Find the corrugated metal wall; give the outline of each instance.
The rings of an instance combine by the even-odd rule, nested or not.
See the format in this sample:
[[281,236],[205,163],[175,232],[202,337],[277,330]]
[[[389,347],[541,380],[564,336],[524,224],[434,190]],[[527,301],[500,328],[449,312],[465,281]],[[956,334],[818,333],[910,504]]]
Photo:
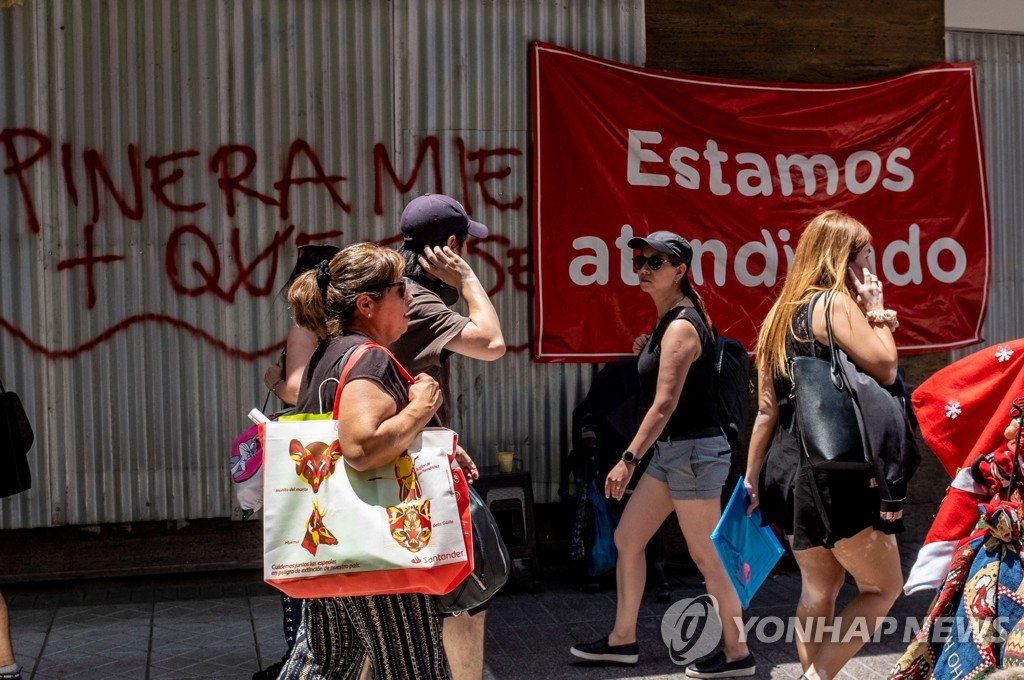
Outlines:
[[1024,102],[1024,35],[949,31],[946,35],[948,60],[955,62],[975,62],[985,145],[992,227],[992,281],[988,313],[981,332],[986,343],[952,353],[955,359],[967,355],[984,345],[1024,337],[1024,233]]
[[[534,473],[538,500],[553,499],[573,406],[583,397],[594,367],[532,364],[528,349],[532,313],[528,270],[528,44],[541,39],[635,65],[644,61],[643,2],[476,0],[157,2],[68,0],[0,10],[0,152],[5,169],[24,161],[25,170],[0,175],[0,378],[21,395],[36,427],[32,491],[0,502],[0,529],[226,516],[233,510],[225,466],[230,439],[247,424],[243,413],[263,400],[262,376],[288,326],[288,308],[274,296],[290,270],[298,235],[343,232],[334,241],[382,239],[394,234],[402,204],[415,194],[440,189],[461,199],[493,232],[473,262],[491,289],[513,351],[495,365],[464,361],[455,371],[456,426],[481,464],[494,463],[497,449],[514,449]],[[292,143],[304,139],[328,175],[344,175],[335,184],[342,208],[321,184],[292,185],[287,213],[252,194],[276,196]],[[435,178],[429,158],[404,194],[375,159],[375,144],[403,183],[409,180],[423,139],[435,139],[440,175]],[[246,151],[224,145],[249,147],[256,163],[230,202],[218,182],[222,174],[243,175]],[[314,164],[299,144],[294,178],[315,175]],[[19,179],[23,177],[40,225],[34,230]],[[48,141],[49,153],[30,159]],[[178,168],[183,176],[160,184]]]

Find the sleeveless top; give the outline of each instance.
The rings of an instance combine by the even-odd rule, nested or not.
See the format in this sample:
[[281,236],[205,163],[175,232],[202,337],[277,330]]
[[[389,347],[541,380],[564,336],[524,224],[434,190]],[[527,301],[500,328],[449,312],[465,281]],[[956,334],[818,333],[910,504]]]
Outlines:
[[[828,361],[831,361],[831,351],[828,345],[822,343],[815,339],[811,322],[808,316],[808,305],[805,300],[796,311],[790,325],[791,331],[786,337],[785,351],[787,359],[800,356],[811,356]],[[792,384],[787,375],[774,377],[773,383],[777,404],[790,406],[789,396],[792,390]]]
[[648,409],[652,405],[655,397],[660,363],[662,337],[669,323],[678,319],[682,319],[692,324],[697,331],[701,344],[701,355],[690,365],[677,406],[658,440],[673,439],[689,439],[722,434],[721,425],[716,406],[715,393],[716,389],[714,355],[714,339],[697,310],[692,307],[677,307],[670,310],[661,319],[639,356],[637,366],[643,395]]

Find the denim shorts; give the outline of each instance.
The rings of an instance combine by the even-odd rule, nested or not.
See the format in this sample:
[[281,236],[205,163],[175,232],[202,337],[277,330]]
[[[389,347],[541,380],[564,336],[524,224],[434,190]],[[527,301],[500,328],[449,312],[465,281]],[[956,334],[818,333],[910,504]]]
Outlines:
[[724,435],[709,437],[656,442],[646,473],[668,485],[673,500],[701,500],[719,498],[730,468],[731,460],[730,448]]

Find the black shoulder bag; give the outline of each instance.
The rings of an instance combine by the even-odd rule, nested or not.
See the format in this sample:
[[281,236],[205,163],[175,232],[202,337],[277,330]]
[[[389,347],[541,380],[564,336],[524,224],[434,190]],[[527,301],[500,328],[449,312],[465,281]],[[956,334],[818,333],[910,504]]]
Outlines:
[[511,564],[509,553],[495,521],[485,502],[471,486],[469,490],[472,531],[473,569],[469,576],[450,593],[436,598],[437,607],[444,613],[457,614],[480,606],[489,600],[506,582],[510,572]]
[[[840,364],[840,354],[844,351],[835,345],[832,332],[831,315],[826,294],[826,323],[831,359],[827,361],[813,356],[790,357],[789,372],[793,387],[790,395],[795,407],[796,422],[803,450],[812,467],[819,470],[867,470],[870,466],[866,456],[865,443],[860,429],[858,408],[846,376]],[[807,311],[810,340],[813,347],[813,308],[822,293],[816,293],[810,300]]]
[[27,458],[27,454],[34,441],[33,431],[20,400],[15,393],[7,391],[0,381],[0,498],[11,496],[29,489],[31,485],[31,476]]

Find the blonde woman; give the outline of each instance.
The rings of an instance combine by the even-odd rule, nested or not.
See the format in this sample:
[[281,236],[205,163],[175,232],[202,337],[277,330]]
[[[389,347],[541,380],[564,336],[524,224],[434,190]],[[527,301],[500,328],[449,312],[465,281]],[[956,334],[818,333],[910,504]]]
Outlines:
[[[829,210],[809,222],[799,241],[781,293],[764,321],[757,341],[758,409],[751,438],[745,481],[752,500],[750,510],[759,505],[764,519],[786,532],[801,572],[802,588],[797,610],[797,649],[806,679],[831,680],[877,628],[902,589],[902,574],[894,533],[902,530],[901,512],[882,512],[878,490],[870,471],[813,471],[800,448],[788,374],[788,359],[797,355],[830,359],[825,315],[831,316],[834,341],[860,370],[887,386],[896,380],[897,356],[893,335],[897,323],[894,312],[884,308],[881,282],[870,268],[871,237],[864,225],[842,212]],[[835,602],[848,571],[855,579],[859,592],[835,620]],[[827,302],[822,295],[809,317],[808,304],[816,292],[829,292]]]

